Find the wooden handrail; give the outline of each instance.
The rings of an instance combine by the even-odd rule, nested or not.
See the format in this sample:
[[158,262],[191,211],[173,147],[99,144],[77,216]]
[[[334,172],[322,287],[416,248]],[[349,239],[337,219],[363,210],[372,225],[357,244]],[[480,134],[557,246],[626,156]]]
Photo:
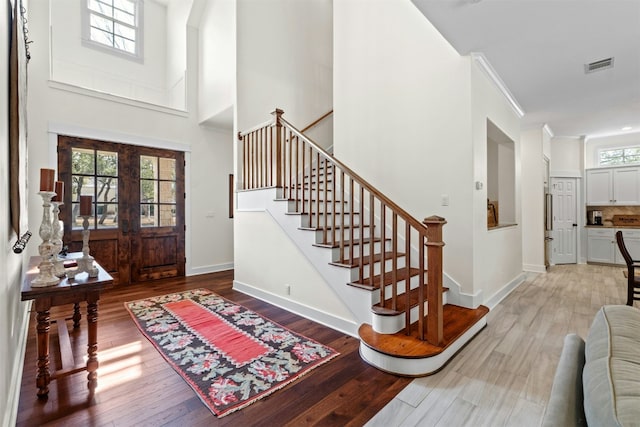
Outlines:
[[[357,270],[357,280],[352,284],[378,290],[381,310],[390,310],[400,313],[404,311],[405,333],[410,336],[415,315],[412,308],[417,306],[418,338],[438,346],[443,342],[442,273],[442,227],[446,222],[443,218],[431,217],[420,222],[350,168],[332,155],[282,117],[284,111],[275,109],[272,120],[249,130],[238,134],[242,156],[242,180],[244,189],[278,187],[278,197],[291,203],[291,209],[303,216],[307,228],[316,231],[318,243],[338,249],[337,263]],[[330,111],[304,129],[310,128],[332,113]]]
[[333,113],[332,109],[321,116],[305,127],[299,132],[304,133],[318,124]]
[[316,150],[321,153],[322,157],[334,163],[348,175],[350,176],[363,187],[385,203],[389,207],[400,215],[404,219],[408,221],[413,227],[419,229],[426,227],[420,222],[386,196],[379,190],[339,160],[330,154],[311,139],[300,132],[288,122],[284,118],[280,117],[280,119],[285,126],[296,136],[297,136],[306,142]]

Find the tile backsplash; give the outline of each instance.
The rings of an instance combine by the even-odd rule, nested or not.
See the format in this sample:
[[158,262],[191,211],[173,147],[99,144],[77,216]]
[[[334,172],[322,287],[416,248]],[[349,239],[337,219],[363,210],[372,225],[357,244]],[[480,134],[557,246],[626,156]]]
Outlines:
[[586,210],[587,212],[587,224],[590,224],[590,212],[594,210],[602,211],[603,225],[607,226],[612,226],[612,219],[614,215],[640,215],[640,206],[587,206]]

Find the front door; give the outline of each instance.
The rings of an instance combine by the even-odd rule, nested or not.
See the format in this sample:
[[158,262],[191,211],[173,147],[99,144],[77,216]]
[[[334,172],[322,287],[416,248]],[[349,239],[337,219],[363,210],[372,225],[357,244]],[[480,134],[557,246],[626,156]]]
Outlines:
[[165,277],[183,276],[185,272],[184,239],[184,153],[64,136],[58,136],[58,167],[60,179],[65,182],[65,199],[60,214],[65,226],[64,242],[72,253],[82,250],[82,226],[83,218],[79,216],[79,195],[89,195],[93,197],[92,213],[89,219],[90,238],[89,243],[91,253],[114,278],[116,283],[125,284]]
[[577,204],[576,198],[577,192],[576,188],[577,182],[577,178],[551,178],[551,190],[553,198],[553,219],[552,264],[573,264],[577,263]]

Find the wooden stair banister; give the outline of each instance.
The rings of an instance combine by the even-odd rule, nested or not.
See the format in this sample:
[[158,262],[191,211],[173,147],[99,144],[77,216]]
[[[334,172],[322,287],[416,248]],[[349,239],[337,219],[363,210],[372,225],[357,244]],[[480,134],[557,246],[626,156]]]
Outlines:
[[[337,261],[357,270],[358,286],[368,286],[379,290],[381,305],[390,300],[390,310],[397,310],[399,298],[404,298],[405,335],[412,335],[412,316],[411,289],[418,289],[418,305],[417,336],[432,345],[439,346],[443,340],[442,253],[442,226],[447,223],[443,218],[430,217],[420,222],[350,168],[332,155],[284,119],[282,110],[274,109],[271,121],[238,134],[242,158],[242,189],[247,190],[276,186],[282,199],[288,201],[293,211],[306,217],[307,228],[317,232],[321,245],[338,248]],[[331,111],[307,128],[314,125],[332,112]],[[424,301],[428,304],[425,312]],[[398,288],[404,282],[403,289]]]

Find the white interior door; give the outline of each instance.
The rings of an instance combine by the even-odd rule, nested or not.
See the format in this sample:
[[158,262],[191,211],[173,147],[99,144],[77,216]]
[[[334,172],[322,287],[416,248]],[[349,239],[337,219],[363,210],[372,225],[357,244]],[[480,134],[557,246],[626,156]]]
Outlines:
[[577,189],[577,178],[551,178],[551,190],[553,197],[553,227],[552,264],[566,264],[577,263]]

